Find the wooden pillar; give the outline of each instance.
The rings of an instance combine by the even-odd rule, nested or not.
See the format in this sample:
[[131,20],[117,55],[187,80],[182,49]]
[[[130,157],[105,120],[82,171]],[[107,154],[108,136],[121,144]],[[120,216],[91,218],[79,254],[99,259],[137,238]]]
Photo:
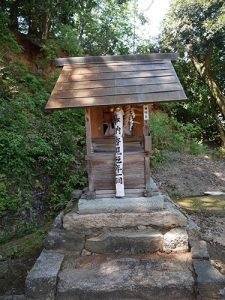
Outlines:
[[92,164],[91,160],[89,156],[93,153],[92,140],[91,127],[91,123],[90,108],[86,108],[85,111],[85,117],[86,135],[86,140],[87,158],[87,165],[88,177],[89,189],[89,193],[88,198],[95,198],[94,194],[93,175],[93,171]]
[[92,142],[91,125],[91,119],[90,108],[86,108],[85,111],[85,118],[86,134],[86,141],[87,155],[90,155],[93,151],[92,146]]

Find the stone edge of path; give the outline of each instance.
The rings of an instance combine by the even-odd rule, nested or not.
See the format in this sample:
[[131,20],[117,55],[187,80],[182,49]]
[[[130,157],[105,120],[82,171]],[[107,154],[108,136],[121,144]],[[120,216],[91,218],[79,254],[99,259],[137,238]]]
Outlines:
[[29,273],[26,279],[25,286],[25,291],[26,299],[31,299],[42,300],[46,299],[51,300],[55,299],[56,288],[57,284],[58,274],[62,264],[64,258],[63,254],[50,250],[43,250],[42,252],[36,261],[33,267]]

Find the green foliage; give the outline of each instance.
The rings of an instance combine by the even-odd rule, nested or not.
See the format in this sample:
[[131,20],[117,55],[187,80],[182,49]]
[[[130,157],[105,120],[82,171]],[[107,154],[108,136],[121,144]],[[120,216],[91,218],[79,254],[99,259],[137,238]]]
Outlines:
[[197,137],[199,134],[200,128],[196,125],[189,123],[186,124],[178,122],[176,118],[172,116],[169,116],[166,112],[160,111],[156,111],[151,114],[150,129],[152,135],[154,148],[152,153],[151,162],[153,166],[157,163],[162,162],[165,158],[164,153],[160,150],[170,150],[174,151],[187,152],[191,154],[200,154],[206,151],[205,147],[197,141]]
[[[26,257],[30,257],[33,255],[35,255],[40,252],[43,247],[44,241],[45,238],[47,233],[50,228],[50,224],[49,223],[39,228],[32,228],[31,225],[27,225],[27,230],[24,231],[19,228],[18,233],[17,235],[13,236],[15,240],[9,241],[9,239],[1,239],[1,235],[0,238],[0,260],[6,260],[7,258]],[[30,226],[30,230],[28,230],[29,228]],[[11,236],[10,239],[12,238]]]
[[161,48],[167,51],[179,51],[183,57],[183,59],[179,67],[178,67],[183,75],[182,83],[186,86],[188,96],[192,98],[189,112],[194,114],[197,120],[202,112],[203,114],[200,121],[205,139],[217,141],[219,136],[224,147],[225,143],[225,83],[224,79],[225,73],[225,15],[225,2],[222,0],[172,0],[170,9],[164,21],[163,32],[161,38]]
[[13,34],[9,29],[8,24],[9,21],[7,15],[5,15],[1,10],[0,13],[0,29],[1,27],[0,34],[0,58],[8,54],[13,54],[20,53],[22,50],[22,48],[17,42],[14,35]]
[[27,223],[32,224],[36,224],[46,210],[50,209],[49,216],[60,209],[64,207],[69,198],[71,193],[74,188],[83,188],[86,184],[86,174],[83,167],[85,139],[84,118],[83,111],[79,110],[69,110],[61,112],[48,113],[44,110],[44,106],[55,81],[55,79],[41,77],[30,73],[29,68],[14,64],[2,64],[0,69],[1,85],[2,90],[0,100],[0,216],[5,220],[9,218],[16,220],[14,226],[19,228]]

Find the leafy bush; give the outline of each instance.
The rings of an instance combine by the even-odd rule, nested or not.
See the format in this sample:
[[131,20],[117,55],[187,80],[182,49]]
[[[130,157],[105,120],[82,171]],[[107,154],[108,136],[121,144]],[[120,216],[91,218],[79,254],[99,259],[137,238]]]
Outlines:
[[87,184],[86,173],[83,165],[85,141],[84,115],[82,110],[74,110],[46,112],[44,107],[55,82],[55,78],[34,75],[25,67],[19,65],[2,63],[0,67],[0,86],[1,90],[0,99],[0,215],[2,219],[2,226],[6,228],[6,224],[10,224],[9,220],[12,220],[13,228],[20,228],[25,224],[37,224],[64,207],[74,188],[82,188]]
[[161,111],[151,112],[150,129],[153,140],[153,152],[151,156],[151,162],[152,166],[154,166],[165,159],[165,155],[163,154],[162,150],[169,150],[182,152],[184,151],[191,154],[199,154],[207,152],[205,145],[204,147],[196,138],[199,134],[200,128],[197,126],[190,123],[184,124],[177,121],[175,117],[170,116],[165,112]]

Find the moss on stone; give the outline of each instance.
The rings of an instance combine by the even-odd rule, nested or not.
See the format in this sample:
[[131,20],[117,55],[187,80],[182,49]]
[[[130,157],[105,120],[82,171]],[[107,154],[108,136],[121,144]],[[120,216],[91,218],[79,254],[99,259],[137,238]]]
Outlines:
[[5,259],[11,257],[11,258],[24,257],[29,257],[34,255],[42,249],[44,240],[47,233],[50,228],[50,224],[46,224],[46,225],[42,227],[33,233],[20,238],[14,239],[4,244],[0,245],[0,257],[1,259]]

